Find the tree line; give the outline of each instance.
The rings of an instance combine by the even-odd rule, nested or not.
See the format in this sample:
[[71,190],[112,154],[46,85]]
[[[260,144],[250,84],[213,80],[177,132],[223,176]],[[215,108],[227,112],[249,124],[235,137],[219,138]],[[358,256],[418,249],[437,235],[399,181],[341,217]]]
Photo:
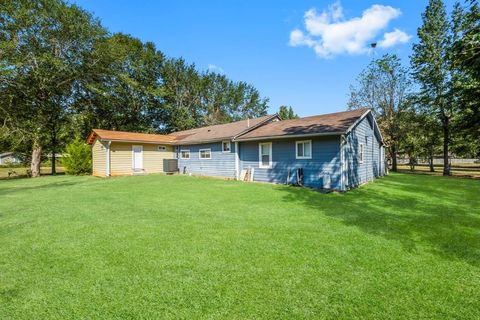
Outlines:
[[413,167],[419,157],[428,160],[430,171],[434,171],[434,156],[441,154],[444,162],[442,175],[450,175],[449,159],[452,155],[476,158],[480,157],[480,10],[478,0],[471,0],[464,4],[456,2],[449,15],[442,0],[430,0],[422,16],[422,24],[418,29],[418,42],[414,44],[409,66],[404,66],[397,55],[387,54],[372,61],[359,76],[357,82],[350,90],[349,108],[371,107],[376,115],[384,137],[392,164],[392,170],[397,172],[397,158],[400,154],[408,157]]
[[12,150],[30,154],[31,176],[39,176],[41,159],[47,154],[52,154],[52,173],[55,173],[55,154],[62,151],[67,143],[75,137],[85,137],[92,128],[158,133],[167,133],[207,125],[224,123],[267,114],[267,101],[252,84],[232,81],[223,74],[200,70],[194,65],[181,58],[168,58],[150,42],[143,42],[131,35],[108,32],[94,16],[74,4],[70,4],[62,0],[4,0],[0,9],[0,149]]

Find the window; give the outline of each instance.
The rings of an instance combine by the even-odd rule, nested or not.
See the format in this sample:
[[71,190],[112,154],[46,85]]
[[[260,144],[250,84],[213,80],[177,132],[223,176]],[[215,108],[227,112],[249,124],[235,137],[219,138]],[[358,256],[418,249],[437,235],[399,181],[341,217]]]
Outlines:
[[161,151],[166,151],[166,146],[158,146],[158,150]]
[[272,143],[270,142],[268,143],[260,143],[259,146],[259,168],[271,168],[272,166]]
[[200,149],[199,152],[199,158],[202,159],[211,159],[211,149]]
[[311,140],[307,140],[305,141],[296,141],[296,159],[311,159],[312,157],[312,145]]
[[364,159],[364,144],[361,143],[359,146],[359,152],[358,156],[360,164],[361,163],[363,163]]
[[222,141],[222,152],[227,153],[231,151],[231,145],[230,141]]
[[180,153],[180,158],[183,159],[190,159],[190,150],[181,150]]

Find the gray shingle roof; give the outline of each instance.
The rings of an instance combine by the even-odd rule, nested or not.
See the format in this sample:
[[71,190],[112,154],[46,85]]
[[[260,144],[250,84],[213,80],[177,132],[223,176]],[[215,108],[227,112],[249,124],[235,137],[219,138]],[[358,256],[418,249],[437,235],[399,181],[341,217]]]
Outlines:
[[337,134],[343,134],[359,119],[371,109],[363,108],[350,111],[340,112],[322,115],[313,116],[296,119],[286,120],[275,122],[271,122],[238,137],[238,141],[253,139],[257,139],[269,137],[277,137],[295,135]]

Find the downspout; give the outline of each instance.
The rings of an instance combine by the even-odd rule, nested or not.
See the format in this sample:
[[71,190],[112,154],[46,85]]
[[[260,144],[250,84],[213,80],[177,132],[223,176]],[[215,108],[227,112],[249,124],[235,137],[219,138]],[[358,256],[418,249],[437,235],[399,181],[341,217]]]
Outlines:
[[341,191],[344,191],[344,161],[343,144],[343,134],[342,136],[341,134],[339,144],[340,142],[340,164],[341,182]]
[[345,173],[346,164],[345,153],[346,139],[344,135],[341,135],[340,138],[340,148],[341,176],[341,189],[342,191],[346,191],[346,171]]
[[111,141],[107,141],[106,150],[106,175],[108,178],[111,174],[110,163],[110,149]]
[[238,142],[235,142],[235,176],[236,180],[239,180],[240,176],[239,167],[239,151],[238,146],[239,146]]

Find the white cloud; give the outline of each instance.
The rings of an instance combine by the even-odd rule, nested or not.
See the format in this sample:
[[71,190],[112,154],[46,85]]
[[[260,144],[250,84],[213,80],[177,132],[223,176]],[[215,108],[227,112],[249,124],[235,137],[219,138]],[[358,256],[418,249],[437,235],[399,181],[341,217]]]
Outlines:
[[[292,46],[306,46],[312,48],[319,57],[327,58],[340,54],[363,54],[369,51],[368,46],[371,42],[375,42],[375,38],[387,27],[390,21],[401,15],[401,11],[390,6],[378,5],[373,5],[364,11],[360,17],[356,17],[349,19],[345,19],[341,4],[337,1],[320,14],[314,9],[308,10],[304,15],[305,31],[297,29],[291,31],[289,45]],[[410,37],[402,31],[395,29],[395,31],[384,34],[384,38],[381,42],[384,49],[395,44],[407,42]]]
[[384,38],[378,43],[379,47],[384,48],[388,48],[398,44],[405,43],[407,43],[411,38],[411,36],[402,31],[396,28],[393,32],[389,32],[384,34]]
[[208,64],[208,68],[207,66],[208,71],[212,72],[221,73],[221,74],[225,73],[223,69],[220,67],[213,64]]

